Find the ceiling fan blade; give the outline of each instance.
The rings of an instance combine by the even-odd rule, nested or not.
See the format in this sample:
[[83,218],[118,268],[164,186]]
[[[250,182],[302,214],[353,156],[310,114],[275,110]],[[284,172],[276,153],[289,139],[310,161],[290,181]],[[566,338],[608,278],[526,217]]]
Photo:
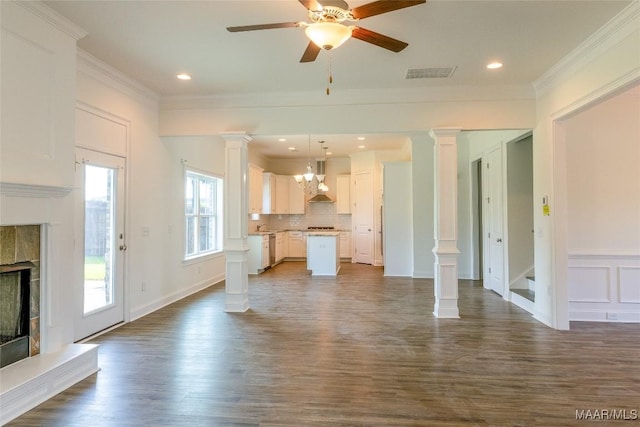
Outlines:
[[300,3],[307,9],[313,11],[319,11],[323,9],[323,6],[318,1],[314,0],[299,0]]
[[321,49],[321,48],[316,45],[312,42],[309,42],[308,46],[307,47],[300,60],[301,63],[310,62],[314,62],[317,57]]
[[255,25],[239,26],[227,27],[228,32],[238,32],[260,30],[284,28],[300,27],[302,23],[298,22],[287,22],[285,23],[261,24]]
[[385,13],[421,4],[426,3],[426,0],[417,0],[411,1],[379,0],[355,8],[350,11],[355,19],[361,19]]
[[408,46],[408,43],[403,42],[399,40],[365,29],[361,27],[355,27],[352,32],[352,37],[356,38],[361,40],[395,52],[399,52]]

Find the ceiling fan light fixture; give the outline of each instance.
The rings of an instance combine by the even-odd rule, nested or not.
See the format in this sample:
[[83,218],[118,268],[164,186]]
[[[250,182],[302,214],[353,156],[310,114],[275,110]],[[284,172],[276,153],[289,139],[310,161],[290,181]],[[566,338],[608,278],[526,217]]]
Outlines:
[[353,27],[344,25],[336,22],[317,22],[308,25],[305,30],[306,35],[314,44],[323,49],[328,50],[334,49],[338,47],[351,37]]

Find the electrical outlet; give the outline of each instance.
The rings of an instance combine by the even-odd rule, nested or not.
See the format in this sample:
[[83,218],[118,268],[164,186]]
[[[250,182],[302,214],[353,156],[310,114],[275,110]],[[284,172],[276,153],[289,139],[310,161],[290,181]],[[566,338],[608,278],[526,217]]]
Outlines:
[[607,312],[606,316],[607,320],[618,320],[618,314],[616,313]]

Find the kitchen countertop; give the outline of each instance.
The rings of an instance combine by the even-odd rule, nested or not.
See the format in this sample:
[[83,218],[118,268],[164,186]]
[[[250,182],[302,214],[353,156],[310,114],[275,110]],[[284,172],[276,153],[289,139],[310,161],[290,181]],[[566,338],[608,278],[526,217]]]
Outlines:
[[338,234],[341,232],[352,232],[348,229],[329,229],[311,230],[304,228],[306,229],[294,229],[276,230],[256,231],[252,231],[247,234],[250,235],[267,235],[274,234],[280,232],[286,232],[291,231],[302,232],[307,233],[307,235],[317,234],[318,235],[326,235],[330,233],[334,233]]
[[340,232],[341,231],[329,230],[324,230],[326,231],[318,230],[315,230],[311,231],[307,231],[307,236],[339,236]]

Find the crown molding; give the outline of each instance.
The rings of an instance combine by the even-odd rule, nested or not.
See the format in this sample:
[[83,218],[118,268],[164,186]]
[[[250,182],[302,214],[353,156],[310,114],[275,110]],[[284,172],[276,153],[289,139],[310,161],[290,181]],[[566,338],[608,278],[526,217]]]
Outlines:
[[38,1],[16,1],[15,3],[48,23],[76,40],[76,41],[86,36],[88,32],[44,4]]
[[158,94],[150,89],[139,83],[113,67],[105,63],[91,55],[78,47],[77,52],[77,71],[97,80],[106,85],[118,91],[143,102],[157,109],[160,98]]
[[635,0],[566,56],[552,67],[532,84],[537,96],[541,96],[558,85],[567,78],[588,64],[635,31],[640,28],[640,1]]
[[454,86],[440,87],[366,90],[347,90],[333,93],[328,97],[323,93],[317,91],[309,92],[248,94],[235,96],[178,96],[162,97],[159,110],[218,109],[251,108],[296,107],[320,106],[389,104],[414,104],[421,103],[493,101],[535,100],[535,93],[532,86],[527,84],[483,87],[473,86]]

